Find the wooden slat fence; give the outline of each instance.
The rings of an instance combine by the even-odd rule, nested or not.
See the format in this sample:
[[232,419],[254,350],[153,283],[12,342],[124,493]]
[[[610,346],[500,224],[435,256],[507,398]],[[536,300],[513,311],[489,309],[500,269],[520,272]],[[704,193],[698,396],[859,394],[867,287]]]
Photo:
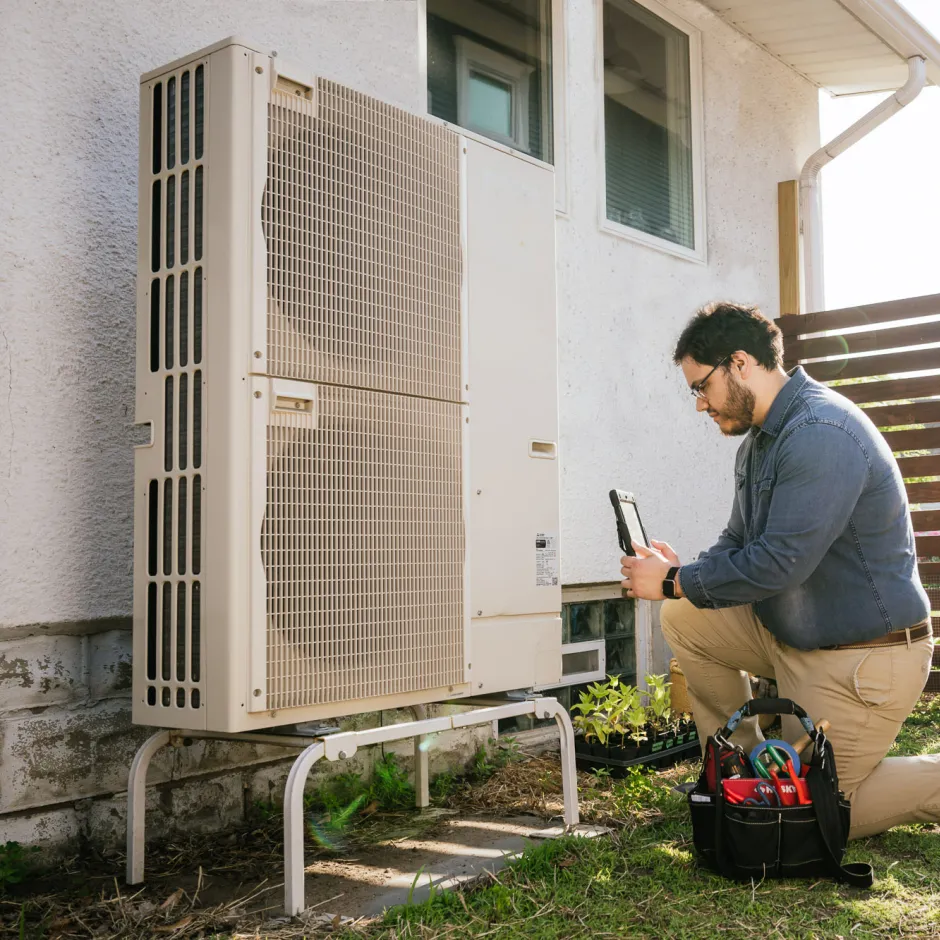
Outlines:
[[[786,369],[801,363],[810,376],[834,386],[842,394],[865,409],[883,435],[897,457],[911,505],[920,576],[930,599],[934,637],[940,639],[940,294],[800,315],[785,315],[776,321],[784,334]],[[940,691],[940,644],[934,651],[933,668],[924,691]],[[933,318],[916,324],[908,321],[929,317]],[[927,375],[912,374],[933,371]]]

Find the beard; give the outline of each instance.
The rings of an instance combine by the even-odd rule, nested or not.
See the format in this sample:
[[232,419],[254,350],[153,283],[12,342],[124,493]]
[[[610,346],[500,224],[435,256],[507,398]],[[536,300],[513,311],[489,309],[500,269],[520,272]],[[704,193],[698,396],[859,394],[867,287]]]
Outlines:
[[747,433],[753,425],[753,419],[756,397],[753,391],[736,379],[733,373],[728,373],[726,401],[721,411],[717,413],[719,420],[719,428],[724,436],[739,436]]

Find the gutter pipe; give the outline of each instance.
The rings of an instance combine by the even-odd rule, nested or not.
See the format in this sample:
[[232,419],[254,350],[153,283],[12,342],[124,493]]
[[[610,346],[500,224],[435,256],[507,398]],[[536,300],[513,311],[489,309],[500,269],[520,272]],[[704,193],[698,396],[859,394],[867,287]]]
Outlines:
[[919,56],[913,56],[907,59],[909,74],[905,84],[864,116],[809,157],[802,169],[799,182],[801,230],[803,235],[804,283],[806,312],[817,312],[824,308],[822,231],[819,186],[819,173],[822,168],[914,100],[926,84],[926,60]]

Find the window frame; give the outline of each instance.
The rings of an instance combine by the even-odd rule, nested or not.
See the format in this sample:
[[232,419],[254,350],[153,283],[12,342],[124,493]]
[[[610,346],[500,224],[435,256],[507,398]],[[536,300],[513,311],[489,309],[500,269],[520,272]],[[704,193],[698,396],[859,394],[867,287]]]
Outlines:
[[[453,127],[459,132],[478,137],[489,144],[505,147],[528,160],[553,168],[555,181],[555,214],[565,217],[569,214],[567,175],[568,156],[567,133],[567,14],[568,0],[547,0],[551,13],[551,82],[553,163],[548,163],[530,155],[511,145],[480,134],[464,126],[446,124]],[[427,106],[427,0],[417,0],[418,28],[417,46],[419,79],[421,83],[422,112],[434,120],[440,120],[429,113]]]
[[688,37],[689,47],[689,70],[693,229],[693,247],[689,248],[607,218],[606,126],[604,64],[604,3],[618,4],[618,0],[595,0],[596,34],[595,44],[598,139],[598,219],[601,232],[649,247],[677,257],[704,265],[707,261],[707,238],[704,157],[704,139],[702,61],[701,31],[654,0],[631,0]]

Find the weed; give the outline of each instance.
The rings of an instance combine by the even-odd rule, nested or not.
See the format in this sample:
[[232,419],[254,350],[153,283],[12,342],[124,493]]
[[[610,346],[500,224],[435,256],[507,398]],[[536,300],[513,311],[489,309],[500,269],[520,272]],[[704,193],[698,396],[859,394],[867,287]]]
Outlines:
[[[425,869],[423,865],[416,874],[410,887],[405,907],[409,907],[413,905],[413,896],[419,880]],[[425,904],[429,906],[433,903],[438,887],[433,881],[433,875],[428,871],[428,883],[429,895]]]
[[18,884],[25,880],[31,868],[30,856],[39,851],[37,847],[24,847],[18,842],[12,840],[0,845],[0,894],[4,893],[8,887]]
[[617,782],[614,793],[620,810],[625,814],[634,814],[650,807],[662,787],[655,785],[651,774],[637,766],[627,768],[627,774]]
[[280,807],[272,800],[255,800],[252,805],[252,814],[256,820],[262,823],[268,823],[278,817],[281,813]]
[[523,758],[516,740],[507,736],[499,741],[491,739],[477,750],[472,761],[468,775],[469,779],[474,782],[481,782],[486,780],[498,770]]
[[314,791],[304,795],[304,806],[309,816],[311,834],[317,842],[327,847],[338,848],[334,837],[346,830],[363,810],[369,811],[398,809],[414,805],[415,793],[405,770],[399,763],[396,754],[386,754],[374,765],[372,777],[368,784],[356,772],[345,772],[332,777]]
[[444,771],[433,779],[430,783],[429,791],[431,800],[436,803],[442,803],[446,801],[455,790],[458,784],[457,775],[450,771]]
[[399,764],[397,755],[390,753],[385,755],[375,764],[372,781],[368,794],[370,802],[374,802],[384,809],[395,809],[415,805],[415,792],[406,772]]

